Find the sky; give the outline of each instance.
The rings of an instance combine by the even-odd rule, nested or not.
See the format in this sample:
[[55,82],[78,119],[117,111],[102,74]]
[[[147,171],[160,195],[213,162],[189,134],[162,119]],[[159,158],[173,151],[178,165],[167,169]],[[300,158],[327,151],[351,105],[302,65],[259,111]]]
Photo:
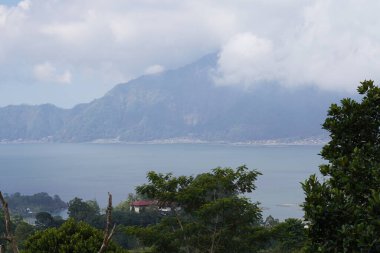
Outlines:
[[12,104],[34,104],[51,103],[61,107],[69,108],[79,103],[88,102],[103,95],[114,86],[145,74],[154,74],[188,64],[211,52],[218,52],[218,64],[211,74],[216,85],[230,85],[239,88],[257,85],[266,81],[275,81],[287,87],[314,86],[322,89],[354,92],[360,81],[367,79],[380,80],[380,20],[378,16],[380,1],[375,0],[180,0],[24,0],[0,0],[0,107]]

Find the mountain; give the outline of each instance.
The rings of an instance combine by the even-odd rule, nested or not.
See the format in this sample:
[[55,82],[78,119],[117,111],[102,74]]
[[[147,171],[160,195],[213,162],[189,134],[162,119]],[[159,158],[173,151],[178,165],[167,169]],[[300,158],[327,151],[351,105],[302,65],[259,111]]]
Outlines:
[[324,120],[329,105],[341,98],[342,94],[324,91],[309,86],[300,88],[286,88],[275,83],[264,83],[255,85],[253,89],[244,89],[237,87],[215,85],[210,73],[215,68],[217,60],[216,54],[209,54],[196,62],[175,70],[171,70],[158,74],[142,76],[127,83],[119,84],[102,97],[89,103],[77,105],[71,109],[62,109],[49,104],[37,106],[20,105],[0,108],[0,141],[29,140],[47,140],[69,142],[85,142],[100,139],[115,139],[123,141],[148,141],[181,138],[194,140],[240,142],[259,140],[293,138],[304,138],[322,135],[321,124]]
[[17,106],[12,105],[0,108],[0,140],[16,140],[20,139],[25,140],[40,140],[50,136],[54,136],[61,130],[66,118],[67,110],[61,109],[53,105],[45,104],[44,105],[36,106],[21,105]]

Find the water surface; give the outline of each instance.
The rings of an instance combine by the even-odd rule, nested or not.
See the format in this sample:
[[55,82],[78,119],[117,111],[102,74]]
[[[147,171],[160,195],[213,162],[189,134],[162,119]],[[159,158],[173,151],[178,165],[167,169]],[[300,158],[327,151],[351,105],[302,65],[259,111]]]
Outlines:
[[0,148],[0,190],[7,193],[21,192],[23,194],[31,194],[44,191],[50,194],[58,194],[63,200],[68,201],[76,196],[86,199],[96,199],[102,207],[106,204],[107,191],[113,194],[115,204],[127,198],[128,193],[134,192],[136,186],[146,182],[146,172],[150,170],[161,172],[172,172],[176,175],[195,175],[219,166],[224,167],[236,167],[244,164],[263,173],[257,181],[257,190],[249,196],[255,201],[259,201],[264,209],[264,216],[270,215],[282,219],[289,217],[302,217],[302,211],[298,204],[303,202],[304,195],[300,185],[309,175],[318,171],[318,165],[323,162],[318,154],[322,146],[300,146],[296,145],[274,146],[246,145],[248,146],[201,144],[2,144]]

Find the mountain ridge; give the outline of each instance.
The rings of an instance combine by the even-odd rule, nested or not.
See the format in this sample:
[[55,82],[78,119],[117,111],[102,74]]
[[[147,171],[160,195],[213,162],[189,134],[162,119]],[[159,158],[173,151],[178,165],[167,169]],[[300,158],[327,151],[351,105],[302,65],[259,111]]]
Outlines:
[[286,88],[276,83],[264,83],[256,85],[254,89],[243,89],[231,86],[217,86],[210,74],[216,67],[218,54],[210,54],[197,61],[180,68],[152,75],[145,75],[122,84],[118,84],[103,96],[88,103],[79,104],[70,109],[63,109],[50,104],[34,106],[22,105],[17,106],[13,105],[0,108],[0,141],[22,141],[89,142],[100,140],[116,140],[124,142],[153,142],[159,140],[181,139],[210,142],[252,142],[266,140],[304,138],[325,135],[320,126],[326,116],[328,107],[333,102],[337,102],[343,94],[319,90],[313,87]]

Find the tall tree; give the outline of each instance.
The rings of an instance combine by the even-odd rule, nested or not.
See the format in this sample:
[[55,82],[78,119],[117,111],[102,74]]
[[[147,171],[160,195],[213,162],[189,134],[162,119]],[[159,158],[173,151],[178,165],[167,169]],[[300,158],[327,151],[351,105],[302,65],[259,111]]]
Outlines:
[[100,210],[99,206],[96,201],[84,201],[80,198],[75,198],[69,201],[68,206],[68,213],[70,218],[74,218],[77,221],[84,221],[91,224],[91,223],[96,217],[100,215]]
[[309,224],[308,235],[309,239],[308,248],[309,252],[380,252],[380,88],[374,85],[373,81],[363,81],[357,90],[362,96],[362,100],[358,102],[349,98],[342,99],[340,105],[332,104],[328,112],[328,116],[322,127],[330,132],[331,141],[323,147],[321,155],[328,163],[320,166],[320,173],[325,177],[321,183],[314,174],[302,184],[306,196],[304,206],[305,218]]
[[130,228],[129,232],[137,236],[146,246],[151,246],[154,252],[245,252],[256,252],[253,248],[254,240],[251,235],[258,226],[261,215],[261,211],[257,203],[253,203],[248,199],[240,195],[251,192],[256,188],[254,182],[260,173],[255,170],[250,170],[244,165],[235,170],[230,168],[217,168],[208,173],[204,173],[194,177],[181,176],[175,177],[171,174],[158,174],[154,172],[148,172],[149,183],[136,188],[138,193],[158,201],[158,207],[170,207],[171,212],[165,214],[159,223],[145,228]]

